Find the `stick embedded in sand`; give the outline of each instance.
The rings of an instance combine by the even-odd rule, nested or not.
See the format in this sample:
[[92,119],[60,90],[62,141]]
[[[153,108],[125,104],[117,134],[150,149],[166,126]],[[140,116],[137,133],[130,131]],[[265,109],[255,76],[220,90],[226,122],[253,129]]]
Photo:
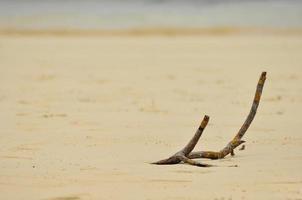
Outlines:
[[255,117],[262,93],[263,88],[266,78],[266,72],[263,72],[261,75],[259,80],[257,86],[252,106],[250,111],[245,121],[236,135],[221,151],[217,152],[208,151],[204,151],[192,152],[189,156],[189,158],[193,159],[194,158],[200,158],[219,159],[224,158],[224,157],[233,152],[236,147],[245,142],[245,141],[241,140],[244,135]]
[[202,151],[192,152],[209,120],[209,118],[206,114],[199,128],[193,137],[187,145],[183,149],[167,159],[161,160],[157,162],[151,163],[160,165],[165,164],[176,164],[182,162],[195,166],[206,167],[212,166],[213,165],[204,164],[197,162],[191,159],[201,158],[216,159],[221,159],[229,154],[234,155],[234,149],[246,141],[241,140],[244,135],[252,122],[256,114],[258,108],[262,93],[263,88],[266,78],[266,72],[262,72],[262,73],[258,82],[253,102],[251,109],[245,121],[236,135],[222,150],[218,152],[212,151]]
[[177,164],[181,162],[182,161],[185,163],[196,166],[207,167],[211,165],[200,163],[198,162],[188,158],[188,154],[193,150],[197,143],[203,131],[207,125],[209,120],[209,116],[205,115],[199,127],[194,135],[187,145],[181,150],[176,153],[172,156],[166,159],[162,160],[152,163],[153,164],[161,165],[172,164]]

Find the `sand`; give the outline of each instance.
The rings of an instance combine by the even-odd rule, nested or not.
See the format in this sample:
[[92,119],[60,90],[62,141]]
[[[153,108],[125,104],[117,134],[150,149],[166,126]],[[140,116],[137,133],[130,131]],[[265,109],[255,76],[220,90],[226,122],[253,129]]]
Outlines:
[[[217,199],[221,200],[240,199],[302,199],[302,142],[301,123],[302,101],[302,35],[277,35],[246,34],[178,36],[173,37],[163,36],[47,36],[43,35],[27,36],[2,34],[0,38],[0,117],[1,121],[0,140],[0,199],[62,200],[111,199],[129,199],[133,200],[152,199]],[[236,156],[217,161],[205,160],[200,161],[220,166],[211,168],[200,168],[182,164],[170,166],[156,166],[148,163],[169,156],[184,146],[194,133],[204,115],[210,115],[210,122],[196,147],[197,150],[219,150],[235,135],[249,111],[258,79],[261,71],[267,71],[267,78],[257,115],[244,138],[247,142],[245,151],[236,151]],[[229,165],[238,165],[238,167],[225,167]]]

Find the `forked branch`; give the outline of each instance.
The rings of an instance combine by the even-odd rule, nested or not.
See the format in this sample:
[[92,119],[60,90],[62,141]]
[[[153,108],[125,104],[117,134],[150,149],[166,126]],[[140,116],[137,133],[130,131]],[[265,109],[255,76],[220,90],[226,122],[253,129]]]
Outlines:
[[202,134],[202,133],[209,121],[209,117],[206,115],[202,121],[198,129],[193,137],[189,142],[183,149],[179,151],[169,158],[152,163],[153,164],[162,165],[173,164],[177,164],[181,162],[196,166],[203,167],[208,167],[213,165],[205,164],[192,160],[198,158],[219,159],[223,158],[229,154],[234,155],[234,149],[240,145],[245,142],[242,138],[246,132],[254,118],[255,117],[262,93],[263,88],[266,78],[266,72],[262,72],[262,73],[258,82],[252,106],[250,111],[245,121],[240,129],[233,139],[219,152],[211,151],[202,151],[192,152]]
[[199,151],[190,153],[188,157],[192,159],[196,158],[200,158],[219,159],[223,158],[226,156],[231,153],[232,154],[235,148],[245,142],[245,141],[242,140],[242,138],[246,132],[253,120],[256,114],[258,108],[262,93],[263,88],[266,78],[266,72],[262,72],[258,82],[254,98],[251,109],[245,121],[236,135],[222,150],[218,152],[208,151]]

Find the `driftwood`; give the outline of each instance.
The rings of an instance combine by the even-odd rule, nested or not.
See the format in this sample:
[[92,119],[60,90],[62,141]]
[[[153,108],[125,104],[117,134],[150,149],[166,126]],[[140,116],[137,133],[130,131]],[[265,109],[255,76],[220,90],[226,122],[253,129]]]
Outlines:
[[[259,104],[263,88],[266,78],[266,72],[262,72],[262,73],[258,82],[256,91],[251,109],[245,121],[238,132],[232,140],[221,150],[217,152],[213,151],[200,151],[192,152],[202,134],[203,131],[207,125],[209,120],[209,116],[205,115],[200,125],[192,139],[189,142],[183,149],[179,151],[169,158],[152,163],[153,164],[162,165],[177,164],[183,162],[192,165],[202,167],[209,167],[214,165],[205,164],[198,162],[192,159],[202,158],[215,159],[221,159],[229,154],[234,155],[234,149],[240,145],[246,142],[242,138],[246,132],[254,118],[256,114]],[[243,150],[245,147],[240,148]]]

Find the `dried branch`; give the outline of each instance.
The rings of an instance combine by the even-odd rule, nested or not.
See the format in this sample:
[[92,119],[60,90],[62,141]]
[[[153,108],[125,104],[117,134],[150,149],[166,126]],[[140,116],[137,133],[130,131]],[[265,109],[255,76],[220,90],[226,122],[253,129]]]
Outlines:
[[199,127],[193,137],[185,147],[181,150],[176,153],[172,156],[166,159],[162,160],[152,163],[153,164],[162,165],[173,164],[177,164],[181,162],[183,162],[192,165],[202,167],[209,167],[210,165],[197,162],[188,158],[187,157],[189,153],[193,150],[202,134],[203,131],[207,125],[209,120],[209,116],[205,115]]
[[183,149],[179,151],[169,158],[152,163],[152,164],[163,165],[173,164],[177,164],[181,162],[196,166],[203,167],[209,167],[214,165],[205,164],[192,160],[193,159],[200,158],[219,159],[223,158],[229,154],[234,155],[234,149],[246,141],[241,140],[255,117],[262,93],[263,88],[266,78],[266,72],[262,72],[262,73],[258,82],[256,91],[251,109],[245,121],[240,129],[236,135],[222,150],[218,152],[210,151],[202,151],[192,152],[197,143],[201,136],[203,131],[207,125],[209,120],[209,116],[205,115],[205,116],[196,132],[193,137],[189,142]]
[[223,158],[229,154],[234,152],[233,151],[233,150],[240,145],[246,141],[241,140],[244,135],[255,117],[262,93],[263,88],[266,78],[266,72],[262,72],[262,73],[258,82],[252,106],[250,111],[245,121],[240,129],[234,138],[227,144],[225,148],[218,152],[208,151],[203,151],[193,152],[189,154],[188,158],[192,159],[199,158],[219,159]]

